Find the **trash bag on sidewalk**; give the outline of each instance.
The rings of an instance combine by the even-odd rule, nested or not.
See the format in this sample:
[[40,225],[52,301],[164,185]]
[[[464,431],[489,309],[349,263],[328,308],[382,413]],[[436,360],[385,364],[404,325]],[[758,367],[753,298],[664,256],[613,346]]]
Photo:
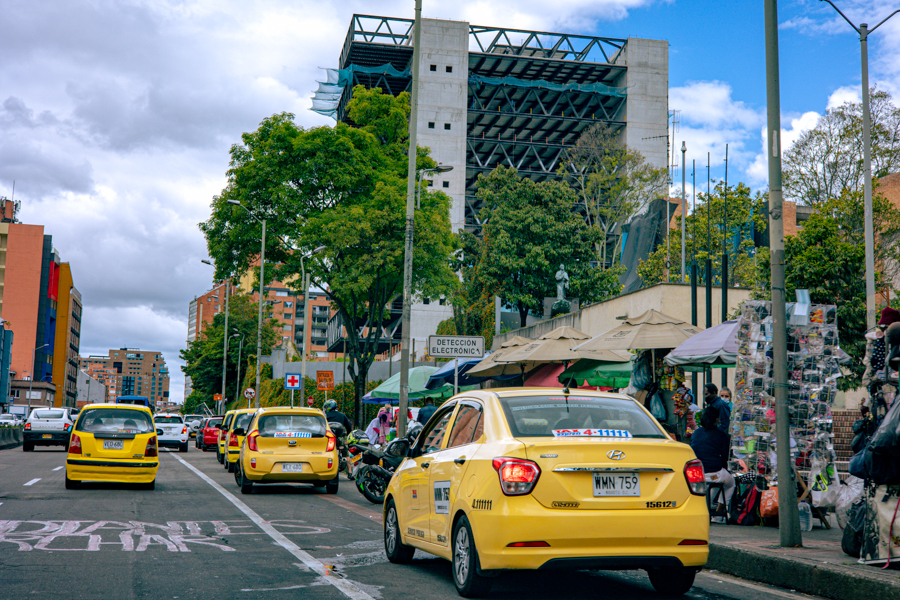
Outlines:
[[821,508],[830,508],[835,506],[840,490],[840,481],[832,465],[830,470],[825,461],[821,459],[814,459],[810,471],[808,480],[811,492],[812,505]]
[[847,528],[847,524],[850,519],[850,510],[855,501],[862,497],[864,486],[864,481],[857,477],[851,475],[844,484],[841,485],[838,494],[838,498],[835,504],[835,513],[840,529]]

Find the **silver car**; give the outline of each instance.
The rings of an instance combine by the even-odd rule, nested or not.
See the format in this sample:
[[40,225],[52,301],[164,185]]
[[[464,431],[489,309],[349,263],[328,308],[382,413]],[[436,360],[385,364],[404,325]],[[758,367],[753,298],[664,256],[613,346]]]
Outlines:
[[63,408],[37,408],[32,410],[25,424],[23,432],[23,451],[32,451],[34,447],[44,445],[48,446],[55,445],[68,449],[73,423],[68,411]]
[[6,413],[4,414],[0,414],[0,427],[17,427],[23,425],[23,420],[17,415],[10,413]]

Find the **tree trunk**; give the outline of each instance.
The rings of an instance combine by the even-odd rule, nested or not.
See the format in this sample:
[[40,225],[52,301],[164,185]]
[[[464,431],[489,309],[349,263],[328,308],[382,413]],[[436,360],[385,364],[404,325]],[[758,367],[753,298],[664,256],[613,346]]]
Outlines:
[[527,321],[528,307],[523,303],[518,303],[517,309],[519,313],[520,319],[520,327],[523,328],[527,326]]

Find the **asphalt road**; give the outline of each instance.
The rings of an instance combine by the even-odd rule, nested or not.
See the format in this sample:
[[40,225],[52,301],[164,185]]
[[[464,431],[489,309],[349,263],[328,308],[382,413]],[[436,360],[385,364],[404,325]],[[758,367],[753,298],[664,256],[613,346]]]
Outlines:
[[[412,565],[391,565],[384,557],[379,507],[369,503],[343,477],[340,492],[333,497],[311,487],[297,485],[257,486],[251,495],[241,495],[232,478],[215,459],[215,452],[199,452],[192,447],[188,454],[161,451],[161,463],[154,492],[117,484],[84,484],[77,490],[64,489],[64,450],[44,447],[28,453],[17,449],[0,451],[0,600],[37,595],[48,598],[120,600],[134,598],[272,599],[290,598],[374,600],[401,598],[432,599],[457,597],[448,562],[418,552]],[[603,598],[658,599],[644,572],[589,573],[531,572],[503,574],[496,580],[490,597],[500,599]],[[761,600],[810,598],[806,596],[711,572],[701,572],[687,598]]]

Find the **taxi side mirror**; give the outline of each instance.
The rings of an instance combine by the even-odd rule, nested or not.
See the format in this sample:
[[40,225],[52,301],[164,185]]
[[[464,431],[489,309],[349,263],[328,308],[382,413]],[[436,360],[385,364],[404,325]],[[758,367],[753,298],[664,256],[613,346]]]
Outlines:
[[233,435],[238,436],[245,436],[246,434],[245,429],[240,427],[233,429]]
[[221,424],[217,424],[215,425],[212,426],[217,429],[221,429]]

